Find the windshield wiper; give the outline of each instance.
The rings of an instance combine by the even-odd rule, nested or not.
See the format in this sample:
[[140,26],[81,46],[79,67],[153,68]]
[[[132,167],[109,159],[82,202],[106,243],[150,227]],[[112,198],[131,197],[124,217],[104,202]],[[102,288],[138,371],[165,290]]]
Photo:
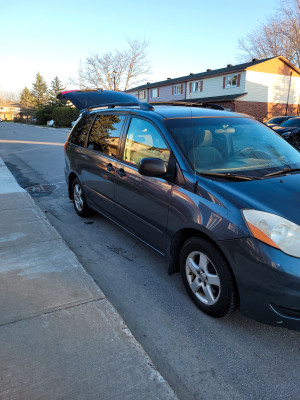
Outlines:
[[204,176],[221,177],[230,180],[242,180],[249,181],[258,179],[262,179],[259,177],[247,176],[232,174],[228,172],[226,173],[215,173],[205,172],[201,172],[200,175],[206,177]]
[[264,175],[263,178],[279,175],[285,174],[291,172],[295,172],[300,171],[300,168],[285,168],[282,170],[278,171]]

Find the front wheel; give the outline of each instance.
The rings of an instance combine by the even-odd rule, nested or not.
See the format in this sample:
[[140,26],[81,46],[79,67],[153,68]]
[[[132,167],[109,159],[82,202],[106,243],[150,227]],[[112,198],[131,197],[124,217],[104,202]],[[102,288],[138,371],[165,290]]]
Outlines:
[[90,216],[93,212],[87,205],[84,193],[82,186],[80,182],[77,178],[75,178],[72,185],[72,195],[74,208],[77,214],[82,217],[86,217]]
[[201,310],[207,314],[216,318],[224,317],[233,313],[237,308],[238,303],[234,280],[227,261],[217,247],[205,239],[194,237],[185,242],[182,248],[180,256],[180,265],[182,278],[187,291],[194,302]]

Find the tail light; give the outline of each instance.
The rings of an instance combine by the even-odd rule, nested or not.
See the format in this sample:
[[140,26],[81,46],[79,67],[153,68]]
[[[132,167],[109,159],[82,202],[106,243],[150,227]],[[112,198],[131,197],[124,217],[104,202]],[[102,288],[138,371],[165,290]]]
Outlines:
[[64,150],[66,151],[67,146],[68,142],[67,140],[64,145]]

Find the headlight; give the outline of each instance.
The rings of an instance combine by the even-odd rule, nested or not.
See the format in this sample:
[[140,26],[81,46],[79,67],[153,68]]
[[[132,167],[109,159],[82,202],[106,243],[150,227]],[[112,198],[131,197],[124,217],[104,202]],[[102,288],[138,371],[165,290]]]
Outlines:
[[243,214],[250,231],[254,237],[269,245],[279,249],[292,256],[300,258],[300,226],[288,220],[274,214],[255,210],[242,210]]

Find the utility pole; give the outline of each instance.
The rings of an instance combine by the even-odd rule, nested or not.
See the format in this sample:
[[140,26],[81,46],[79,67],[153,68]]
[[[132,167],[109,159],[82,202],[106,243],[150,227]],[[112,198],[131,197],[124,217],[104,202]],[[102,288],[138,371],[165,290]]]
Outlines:
[[114,91],[116,91],[116,87],[115,78],[115,74],[118,73],[114,70],[113,69],[113,73],[114,87]]
[[287,115],[288,108],[289,98],[291,83],[292,76],[292,72],[291,70],[290,77],[289,85],[288,94],[286,108],[285,115]]

